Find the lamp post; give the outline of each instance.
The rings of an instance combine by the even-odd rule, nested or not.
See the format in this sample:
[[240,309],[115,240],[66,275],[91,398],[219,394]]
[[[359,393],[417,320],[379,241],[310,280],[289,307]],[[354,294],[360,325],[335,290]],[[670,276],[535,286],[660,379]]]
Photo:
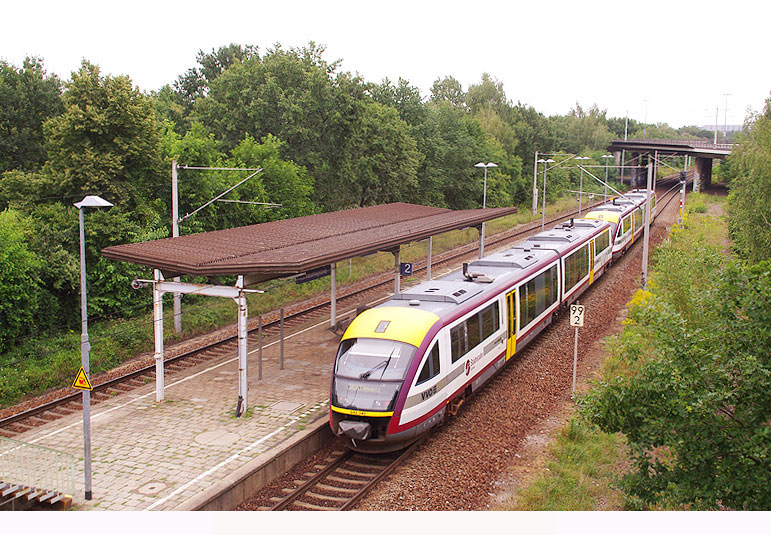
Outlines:
[[601,158],[605,159],[605,173],[604,196],[604,201],[607,201],[607,185],[609,178],[608,173],[608,169],[609,159],[614,157],[613,156],[613,155],[608,154],[606,155],[602,155]]
[[[79,210],[80,264],[81,308],[81,322],[82,326],[81,341],[81,364],[87,377],[90,372],[90,366],[89,361],[90,347],[87,322],[87,301],[85,257],[84,208],[94,208],[111,207],[113,204],[97,196],[89,195],[79,202],[74,204]],[[82,396],[84,442],[85,500],[92,500],[91,467],[90,407],[90,391],[83,389]]]
[[548,163],[555,163],[555,161],[550,158],[546,160],[542,159],[538,159],[538,163],[544,163],[543,180],[543,188],[542,211],[542,223],[541,230],[544,231],[545,221],[545,211],[546,189],[546,175],[547,167]]
[[[579,210],[578,215],[580,219],[582,212],[582,196],[583,176],[584,172],[583,167],[579,162],[579,166],[581,170],[580,178],[579,191]],[[575,160],[589,160],[589,157],[580,156],[576,156]]]
[[[483,209],[487,208],[486,207],[486,193],[487,171],[488,167],[498,167],[497,164],[490,162],[486,164],[482,162],[478,163],[474,166],[484,168],[484,175],[483,198]],[[483,220],[482,224],[480,236],[480,241],[479,258],[483,258],[484,252],[485,223]]]

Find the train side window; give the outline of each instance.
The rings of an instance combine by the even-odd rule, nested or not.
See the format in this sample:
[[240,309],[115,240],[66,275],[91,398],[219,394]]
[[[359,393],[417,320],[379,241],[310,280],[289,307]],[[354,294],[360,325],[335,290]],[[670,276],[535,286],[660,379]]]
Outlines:
[[497,302],[487,307],[481,312],[482,326],[482,339],[486,339],[498,330],[500,325],[499,320],[499,307],[498,302]]
[[598,255],[602,252],[608,247],[609,243],[609,230],[605,229],[596,240],[596,252]]
[[462,357],[465,353],[465,349],[466,345],[465,340],[465,332],[466,324],[464,322],[451,329],[451,362],[454,363]]
[[440,370],[439,348],[438,343],[435,343],[430,352],[430,353],[423,366],[417,380],[416,385],[418,385],[425,382],[439,374]]
[[481,334],[481,329],[480,314],[475,314],[467,319],[468,345],[468,349],[469,351],[475,347],[480,343],[482,339]]

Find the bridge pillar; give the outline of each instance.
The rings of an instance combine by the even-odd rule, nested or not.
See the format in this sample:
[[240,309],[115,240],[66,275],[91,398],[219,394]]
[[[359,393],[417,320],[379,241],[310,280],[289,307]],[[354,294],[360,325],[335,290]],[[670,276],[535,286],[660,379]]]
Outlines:
[[632,169],[631,188],[640,188],[645,186],[647,182],[647,167],[649,156],[647,153],[634,153],[633,158],[637,159],[636,160]]
[[693,191],[697,192],[708,189],[711,185],[712,170],[713,162],[713,158],[698,157],[694,157],[694,172]]

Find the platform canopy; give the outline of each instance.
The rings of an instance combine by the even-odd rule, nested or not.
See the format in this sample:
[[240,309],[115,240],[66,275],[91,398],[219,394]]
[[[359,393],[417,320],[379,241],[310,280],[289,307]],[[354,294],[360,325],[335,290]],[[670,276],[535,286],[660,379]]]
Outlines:
[[403,203],[388,204],[313,215],[230,229],[214,231],[152,241],[107,247],[101,251],[106,258],[143,265],[164,271],[169,276],[181,274],[196,275],[249,275],[252,281],[265,280],[291,274],[301,273],[336,262],[381,251],[394,250],[403,244],[428,238],[437,234],[462,228],[479,226],[482,222],[516,213],[515,207],[466,210],[454,210]]

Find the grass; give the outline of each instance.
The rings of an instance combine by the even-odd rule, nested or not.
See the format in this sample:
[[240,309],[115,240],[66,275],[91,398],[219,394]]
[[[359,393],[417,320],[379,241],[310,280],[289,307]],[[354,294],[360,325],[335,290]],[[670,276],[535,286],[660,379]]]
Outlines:
[[548,449],[548,460],[543,474],[536,478],[534,482],[522,490],[513,500],[503,507],[508,510],[529,511],[561,511],[616,510],[621,509],[623,502],[623,495],[612,486],[620,466],[625,460],[624,440],[619,435],[609,435],[596,431],[575,416],[565,427],[561,429]]
[[[559,430],[546,450],[544,471],[502,506],[506,510],[572,511],[618,510],[628,508],[631,503],[616,484],[630,464],[623,436],[604,433],[584,420],[577,412],[565,427]],[[624,321],[624,331],[606,340],[607,356],[600,371],[600,382],[634,374],[639,364],[652,356],[655,351],[649,333],[632,319]],[[719,219],[709,214],[710,207],[719,209],[725,199],[703,194],[692,194],[688,198],[683,226],[674,226],[670,240],[679,241],[678,246],[688,248],[694,242],[706,243],[718,250],[727,238],[727,224],[714,224]],[[676,285],[683,281],[674,281],[662,274],[653,277],[651,284]],[[650,294],[640,290],[634,296],[628,307],[648,298]],[[693,261],[717,261],[700,254]],[[678,289],[667,288],[670,293]],[[661,260],[666,266],[666,257]]]

